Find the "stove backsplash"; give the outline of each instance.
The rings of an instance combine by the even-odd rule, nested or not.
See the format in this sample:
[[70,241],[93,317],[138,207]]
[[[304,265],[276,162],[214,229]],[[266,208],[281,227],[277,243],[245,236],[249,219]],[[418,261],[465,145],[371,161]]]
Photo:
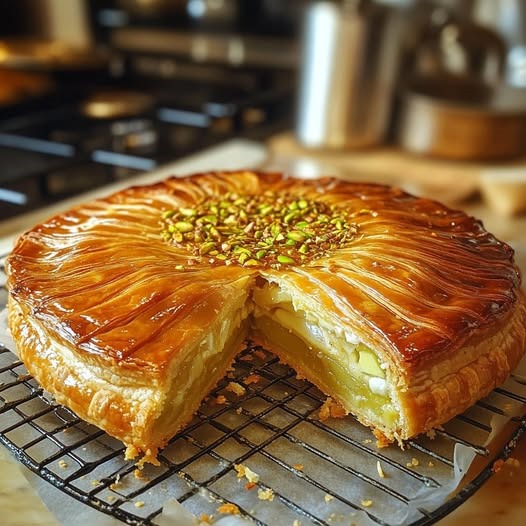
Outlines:
[[[261,139],[292,124],[296,80],[297,52],[296,1],[294,8],[282,9],[284,3],[270,0],[233,1],[225,0],[149,0],[94,0],[82,3],[85,16],[81,24],[87,26],[92,47],[103,52],[107,60],[96,67],[49,68],[45,71],[17,71],[27,84],[45,86],[41,91],[27,90],[13,101],[0,102],[0,219],[4,220],[119,179],[132,179],[135,175],[233,137]],[[48,0],[48,27],[55,28],[58,35],[67,35],[58,19],[58,1]],[[21,29],[19,37],[33,38]]]

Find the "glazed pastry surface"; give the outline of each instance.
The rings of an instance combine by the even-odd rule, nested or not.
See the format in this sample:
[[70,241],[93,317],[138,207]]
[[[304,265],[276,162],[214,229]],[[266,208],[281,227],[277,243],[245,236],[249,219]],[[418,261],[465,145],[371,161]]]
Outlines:
[[[266,344],[366,424],[380,430],[386,437],[403,439],[426,430],[457,414],[503,381],[525,353],[526,311],[512,249],[487,232],[479,221],[436,202],[380,185],[345,182],[333,179],[300,180],[277,174],[246,172],[209,173],[183,178],[172,178],[151,186],[132,188],[73,209],[48,220],[21,236],[7,262],[11,330],[28,370],[63,403],[126,443],[132,456],[135,450],[154,454],[186,422],[229,365],[247,334]],[[328,385],[319,374],[307,371],[308,349],[290,354],[265,336],[261,326],[282,316],[304,343],[313,335],[306,349],[317,346],[340,365],[354,353],[358,358],[354,368],[343,367],[338,386]],[[385,381],[385,397],[400,416],[394,422],[377,421],[373,410],[363,412],[337,391],[340,385],[374,377]],[[188,388],[190,404],[179,412],[171,399],[181,390],[181,368],[199,369]],[[96,390],[110,393],[103,412],[95,407]],[[383,374],[368,367],[360,352],[373,355]],[[133,390],[144,394],[133,403],[128,400]],[[75,373],[81,363],[85,373]],[[117,416],[106,416],[111,408]]]

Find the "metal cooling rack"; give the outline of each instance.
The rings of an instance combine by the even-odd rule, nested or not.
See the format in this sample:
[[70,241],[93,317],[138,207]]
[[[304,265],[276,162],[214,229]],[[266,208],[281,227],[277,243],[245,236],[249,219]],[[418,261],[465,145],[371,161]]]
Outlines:
[[[370,432],[350,417],[320,421],[317,412],[325,397],[307,381],[297,379],[294,372],[262,349],[250,346],[239,357],[232,372],[202,405],[192,422],[170,442],[159,457],[161,467],[147,466],[138,474],[133,463],[124,461],[122,444],[53,401],[37,384],[14,354],[0,344],[0,440],[28,468],[75,499],[132,525],[154,525],[166,501],[175,498],[196,515],[207,514],[219,518],[218,507],[228,502],[238,506],[240,515],[260,525],[271,524],[334,525],[366,522],[385,525],[401,522],[420,526],[432,524],[462,503],[491,476],[494,460],[507,458],[526,426],[526,386],[516,377],[445,426],[433,439],[426,437],[411,441],[403,451],[397,447],[378,449]],[[469,471],[460,490],[453,497],[431,506],[414,506],[415,498],[427,491],[445,491],[453,475],[455,445],[461,445],[481,459],[482,467],[474,473]],[[494,418],[501,418],[511,410],[515,413],[504,446],[493,452],[486,445]],[[239,477],[235,467],[241,463],[259,475],[259,481],[253,488]],[[5,274],[0,270],[0,310],[6,303]],[[245,394],[239,397],[228,388],[229,382],[236,382],[246,390]]]

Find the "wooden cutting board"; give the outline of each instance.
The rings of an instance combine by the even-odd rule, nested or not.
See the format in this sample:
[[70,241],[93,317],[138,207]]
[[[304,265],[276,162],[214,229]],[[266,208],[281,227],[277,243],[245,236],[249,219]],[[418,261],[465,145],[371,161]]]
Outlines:
[[401,187],[412,193],[439,200],[449,204],[461,203],[481,193],[487,203],[498,212],[505,215],[511,215],[526,210],[526,156],[499,164],[453,161],[420,157],[403,151],[393,146],[386,146],[365,150],[315,150],[302,147],[295,139],[291,132],[273,136],[268,143],[270,153],[269,168],[273,166],[301,176],[333,175],[348,179],[381,183]]

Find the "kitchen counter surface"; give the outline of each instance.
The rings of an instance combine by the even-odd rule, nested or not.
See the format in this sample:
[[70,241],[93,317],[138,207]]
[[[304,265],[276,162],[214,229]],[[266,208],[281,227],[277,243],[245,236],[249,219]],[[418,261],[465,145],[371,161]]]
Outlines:
[[[507,462],[501,470],[492,476],[489,481],[466,502],[439,522],[440,526],[451,526],[459,524],[466,526],[477,526],[490,523],[494,526],[523,526],[526,512],[526,438],[523,436],[513,454],[514,461]],[[34,476],[16,464],[8,452],[0,445],[0,504],[1,516],[0,523],[4,526],[54,526],[58,524],[52,513],[48,511],[28,480],[34,481]],[[155,173],[155,179],[174,173],[187,173],[215,167],[234,168],[241,166],[269,166],[279,167],[279,162],[283,166],[282,152],[268,160],[263,149],[255,144],[235,141],[226,147],[215,148],[203,163],[203,156],[191,158]],[[469,212],[483,219],[488,229],[514,246],[520,267],[526,272],[526,215],[515,218],[499,216],[477,198],[459,204]],[[43,213],[39,212],[30,217],[0,224],[0,250],[11,245],[14,235],[26,225],[41,220]],[[107,518],[98,512],[89,510],[91,519],[96,514],[101,520],[100,524],[117,524],[112,518]],[[53,510],[53,490],[42,495]],[[78,515],[69,522],[61,522],[67,526],[78,524]],[[323,162],[324,173],[330,173],[330,166]],[[144,182],[153,178],[146,175]],[[312,163],[308,165],[311,173],[313,169]]]

